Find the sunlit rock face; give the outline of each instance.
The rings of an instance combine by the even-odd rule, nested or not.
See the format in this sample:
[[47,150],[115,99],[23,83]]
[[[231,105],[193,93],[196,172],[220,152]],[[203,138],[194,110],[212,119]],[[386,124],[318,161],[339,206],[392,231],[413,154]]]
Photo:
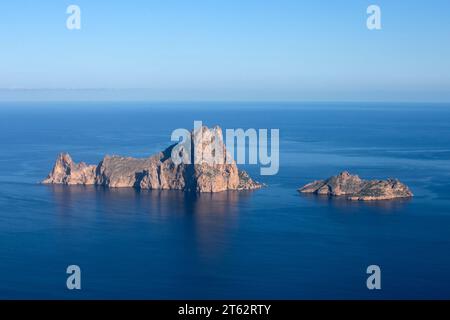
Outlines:
[[96,165],[88,165],[83,162],[77,164],[73,162],[73,161],[69,154],[65,153],[61,153],[58,157],[54,166],[48,177],[42,182],[48,184],[61,184],[74,185],[78,184],[91,185],[95,183],[96,175]]
[[[181,190],[199,192],[217,192],[229,190],[249,190],[261,188],[261,184],[252,180],[246,172],[238,169],[236,164],[227,152],[223,139],[221,127],[208,128],[203,126],[191,133],[191,145],[187,148],[177,146],[177,156],[181,159],[190,160],[190,163],[174,161],[171,157],[174,145],[161,152],[148,158],[139,159],[127,157],[113,156],[107,156],[97,165],[88,165],[82,162],[78,164],[74,163],[69,154],[65,153],[59,155],[53,169],[48,176],[42,183],[48,184],[87,185],[98,185],[117,188],[122,187],[130,187],[146,189]],[[192,150],[192,154],[187,151]]]
[[311,193],[321,195],[340,196],[344,196],[351,200],[369,201],[380,200],[386,200],[398,198],[408,198],[413,196],[413,194],[408,187],[396,179],[378,180],[363,180],[356,175],[352,175],[345,171],[336,176],[334,176],[325,180],[314,181],[300,188],[298,192],[305,193]]

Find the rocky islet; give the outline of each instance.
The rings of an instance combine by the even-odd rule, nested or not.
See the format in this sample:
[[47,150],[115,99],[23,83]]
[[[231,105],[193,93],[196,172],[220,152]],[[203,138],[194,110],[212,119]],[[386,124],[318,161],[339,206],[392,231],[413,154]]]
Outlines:
[[396,179],[378,180],[362,180],[358,175],[353,175],[346,171],[344,171],[337,175],[324,180],[313,181],[300,188],[298,191],[302,193],[310,193],[314,194],[341,197],[345,197],[350,200],[368,201],[383,200],[388,200],[398,198],[408,198],[414,196],[407,186]]
[[[207,159],[192,163],[174,161],[172,154],[173,149],[176,145],[171,146],[165,150],[148,158],[139,159],[119,156],[107,156],[97,165],[89,165],[83,162],[75,163],[67,152],[59,155],[53,168],[48,177],[41,183],[48,184],[85,185],[97,185],[115,188],[124,187],[130,187],[142,189],[163,190],[178,190],[198,192],[219,192],[229,190],[251,190],[259,188],[263,185],[255,181],[244,171],[238,169],[236,164],[233,160],[229,161],[229,156],[224,145],[221,127],[208,128],[203,125],[199,130],[191,132],[191,136],[193,156],[199,159]],[[177,150],[177,158],[191,159],[191,155],[184,147]]]
[[[191,147],[193,155],[182,147],[176,150],[177,158],[182,159],[194,158],[211,160],[211,154],[213,161],[202,160],[192,163],[174,161],[173,152],[176,145],[172,145],[163,151],[150,157],[141,159],[117,156],[107,156],[97,165],[89,165],[83,162],[75,163],[68,153],[60,153],[52,170],[42,184],[88,185],[96,185],[114,188],[131,187],[140,189],[161,190],[178,190],[198,192],[219,192],[229,190],[252,190],[261,188],[263,185],[253,180],[245,171],[239,170],[234,160],[230,160],[230,156],[223,141],[222,129],[217,126],[210,129],[203,125],[199,130],[191,132]],[[313,181],[298,189],[299,193],[306,193],[339,197],[345,197],[350,200],[370,201],[412,197],[414,195],[407,186],[396,179],[378,180],[364,180],[357,176],[345,171],[337,175],[324,180]]]

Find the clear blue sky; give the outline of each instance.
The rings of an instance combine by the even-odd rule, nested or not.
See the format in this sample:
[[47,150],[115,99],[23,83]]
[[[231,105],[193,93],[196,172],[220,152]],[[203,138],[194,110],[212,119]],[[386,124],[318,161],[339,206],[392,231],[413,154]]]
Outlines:
[[[72,96],[72,89],[107,89],[103,90],[84,90],[83,97],[137,97],[153,100],[321,100],[450,101],[450,1],[360,0],[163,0],[129,1],[83,0],[37,0],[0,1],[0,100],[40,96],[30,89],[66,89],[52,95],[63,99],[65,95]],[[366,7],[371,4],[378,4],[382,10],[382,31],[369,31],[366,27]],[[69,4],[78,4],[81,8],[82,29],[77,31],[66,30],[66,9]]]

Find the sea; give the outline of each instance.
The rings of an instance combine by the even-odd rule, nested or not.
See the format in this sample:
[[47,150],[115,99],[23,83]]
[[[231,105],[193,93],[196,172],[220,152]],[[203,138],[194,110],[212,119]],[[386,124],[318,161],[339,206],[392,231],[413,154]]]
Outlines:
[[[4,102],[0,103],[0,299],[450,299],[450,105],[428,103],[234,102]],[[255,179],[267,185],[260,190],[209,194],[196,194],[179,191],[156,191],[86,186],[43,185],[39,182],[47,176],[60,152],[68,152],[74,160],[97,164],[106,155],[147,157],[172,145],[171,134],[177,128],[192,129],[195,120],[209,126],[219,125],[224,129],[279,129],[279,172],[274,175],[261,175],[261,164],[245,164],[241,166]],[[300,194],[296,189],[309,182],[335,175],[345,170],[366,179],[397,178],[409,186],[415,196],[410,199],[373,202],[355,202],[344,199]],[[81,289],[69,290],[67,268],[73,264],[79,267]],[[368,266],[379,266],[380,289],[368,289]]]

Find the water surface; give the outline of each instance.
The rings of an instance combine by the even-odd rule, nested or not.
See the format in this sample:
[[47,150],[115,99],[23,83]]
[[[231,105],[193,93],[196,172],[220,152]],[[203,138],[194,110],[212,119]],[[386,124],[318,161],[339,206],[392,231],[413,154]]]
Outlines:
[[[312,298],[450,298],[450,106],[426,104],[386,104],[178,103],[123,103],[3,103],[0,110],[0,298],[140,298],[161,299],[234,298],[284,298],[289,299]],[[170,145],[170,133],[177,128],[192,128],[194,119],[210,126],[218,124],[224,128],[280,128],[280,172],[274,176],[259,176],[259,166],[245,166],[250,174],[269,186],[259,191],[193,195],[175,191],[145,191],[75,186],[47,186],[38,184],[49,172],[59,151],[68,151],[76,161],[98,163],[106,153],[144,158]],[[297,194],[296,189],[309,181],[333,175],[346,169],[365,178],[396,177],[408,184],[417,197],[412,199],[365,203]],[[66,290],[66,266],[76,264],[82,268],[82,291]],[[378,264],[382,271],[382,290],[374,292],[366,289],[366,266]]]

